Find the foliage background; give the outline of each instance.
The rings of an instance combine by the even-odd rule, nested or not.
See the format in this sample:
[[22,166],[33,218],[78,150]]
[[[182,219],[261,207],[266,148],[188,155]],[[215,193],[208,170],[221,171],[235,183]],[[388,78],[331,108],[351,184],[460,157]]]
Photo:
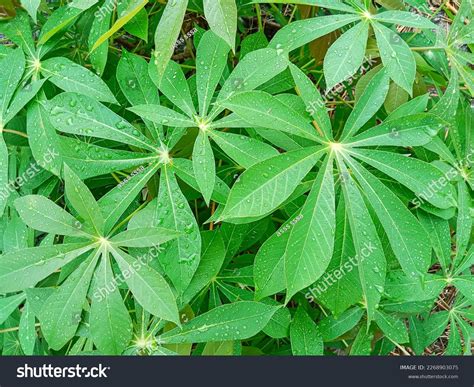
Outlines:
[[473,1],[371,0],[301,0],[292,2],[249,0],[94,1],[0,1],[0,168],[0,350],[2,355],[112,354],[137,355],[352,355],[471,354],[474,291],[472,234],[473,146]]

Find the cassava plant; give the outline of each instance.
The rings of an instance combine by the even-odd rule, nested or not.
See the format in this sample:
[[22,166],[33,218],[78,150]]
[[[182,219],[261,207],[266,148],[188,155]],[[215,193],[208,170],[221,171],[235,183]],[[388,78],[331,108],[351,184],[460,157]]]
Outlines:
[[473,238],[474,141],[472,99],[474,93],[472,0],[446,1],[437,6],[423,0],[174,0],[153,2],[128,0],[19,1],[3,0],[0,21],[0,349],[1,355],[309,355],[470,354],[474,315]]

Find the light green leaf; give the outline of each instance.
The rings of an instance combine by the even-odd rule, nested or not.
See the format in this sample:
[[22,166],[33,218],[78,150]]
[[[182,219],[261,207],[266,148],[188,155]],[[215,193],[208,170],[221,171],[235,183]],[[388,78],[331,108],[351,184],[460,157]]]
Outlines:
[[429,236],[413,214],[407,209],[402,201],[388,188],[366,169],[356,162],[348,158],[346,160],[354,174],[368,200],[378,217],[389,239],[392,249],[406,274],[413,277],[423,277],[427,271],[431,263],[431,246],[429,242]]
[[162,170],[160,178],[160,189],[157,200],[155,212],[153,218],[154,226],[158,226],[174,230],[179,233],[184,233],[182,237],[169,242],[158,258],[167,275],[171,280],[178,292],[178,294],[182,294],[189,284],[199,264],[201,253],[201,240],[197,223],[185,196],[181,192],[173,173],[166,165]]
[[76,210],[80,218],[82,218],[84,222],[87,226],[92,226],[96,236],[103,236],[105,223],[102,213],[98,204],[89,189],[75,173],[65,164],[64,172],[65,186],[65,194],[72,207]]
[[204,200],[208,206],[215,186],[215,175],[216,171],[213,151],[206,131],[201,130],[200,129],[194,145],[192,157],[193,159],[193,168],[195,177],[198,185],[203,195]]
[[222,150],[238,164],[247,169],[253,165],[264,160],[279,154],[277,150],[271,146],[263,142],[247,136],[224,132],[211,130],[209,134],[213,140],[217,143]]
[[211,29],[229,45],[235,53],[235,44],[237,28],[237,8],[235,0],[203,0],[205,17]]
[[177,307],[175,297],[170,287],[164,278],[141,259],[139,260],[131,256],[119,249],[111,248],[111,252],[118,264],[123,274],[125,272],[129,274],[124,278],[131,291],[138,302],[148,312],[156,316],[175,323],[179,324],[179,316]]
[[223,239],[220,232],[209,232],[202,232],[202,244],[203,242],[202,256],[198,267],[189,285],[183,294],[180,299],[180,305],[184,305],[188,303],[217,276],[224,262],[226,251]]
[[[265,48],[251,52],[244,57],[239,63],[228,78],[222,87],[217,99],[217,104],[221,103],[231,96],[238,92],[250,91],[262,85],[273,78],[287,68],[288,64],[288,59],[276,50],[271,48]],[[210,113],[214,115],[216,111],[220,111],[218,106]],[[266,66],[260,66],[263,62]]]
[[391,79],[405,90],[412,96],[413,90],[413,84],[416,74],[416,66],[415,59],[407,43],[397,34],[386,27],[379,23],[373,23],[372,25],[374,29],[382,61]]
[[148,3],[148,0],[133,0],[129,2],[129,3],[127,8],[121,12],[118,18],[109,30],[100,36],[91,48],[92,53],[96,48],[100,46],[106,41],[115,33],[118,31],[126,24],[135,17],[140,10]]
[[138,228],[124,231],[110,239],[110,242],[118,246],[131,247],[148,247],[157,246],[174,239],[180,236],[182,234],[174,230],[157,227],[158,228]]
[[74,92],[83,94],[103,102],[117,103],[115,97],[106,84],[95,74],[91,71],[79,65],[64,57],[57,57],[43,61],[41,65],[41,72],[50,81],[60,88],[68,92]]
[[227,63],[227,59],[229,51],[229,47],[221,38],[211,31],[207,31],[202,37],[198,47],[196,61],[196,83],[199,105],[199,114],[204,117],[207,113],[216,88],[222,76],[222,74]]
[[356,15],[334,15],[317,17],[304,20],[300,20],[293,22],[279,30],[271,41],[269,46],[287,53],[331,32],[336,30],[348,24],[356,21],[360,19],[360,17]]
[[263,216],[271,212],[284,202],[296,188],[299,183],[315,164],[322,155],[324,151],[317,147],[311,147],[300,150],[289,152],[270,158],[252,166],[242,174],[232,188],[224,211],[221,215],[220,219],[231,219]]
[[222,105],[233,111],[240,117],[246,121],[251,122],[256,126],[283,131],[283,132],[310,139],[314,141],[321,141],[316,130],[307,119],[299,114],[289,106],[280,100],[265,92],[261,91],[250,91],[237,94],[227,99]]
[[417,159],[400,154],[392,152],[373,150],[358,149],[351,152],[354,156],[396,180],[414,192],[420,200],[427,201],[437,207],[446,209],[453,206],[452,192],[445,176],[441,171],[433,165]]
[[331,122],[324,102],[317,88],[312,82],[297,66],[290,64],[290,69],[300,95],[306,106],[306,111],[309,112],[315,121],[314,121],[322,136],[329,140],[333,139],[332,133]]
[[95,267],[100,256],[101,250],[96,250],[84,261],[46,301],[38,317],[41,324],[41,329],[44,336],[50,347],[55,350],[61,349],[69,340],[73,338],[81,320],[82,311]]
[[377,310],[375,314],[375,321],[380,328],[387,337],[392,341],[399,344],[407,343],[409,340],[408,333],[405,325],[402,320],[401,320],[383,312],[381,310]]
[[153,122],[162,125],[173,127],[185,127],[183,128],[196,127],[197,123],[186,116],[180,113],[163,106],[155,105],[139,105],[129,108],[128,109],[142,118]]
[[54,234],[89,238],[90,236],[86,231],[82,230],[83,226],[80,221],[75,218],[53,202],[45,197],[38,195],[27,195],[15,200],[15,207],[23,221],[30,227],[37,230]]
[[249,301],[242,301],[217,307],[195,318],[188,323],[183,325],[182,329],[176,328],[161,335],[158,339],[167,344],[180,343],[189,343],[212,342],[227,340],[242,340],[250,338],[259,332],[265,327],[279,307],[272,306],[257,302]]
[[356,326],[362,317],[364,313],[363,308],[355,307],[344,312],[339,318],[334,318],[333,316],[329,316],[323,319],[319,324],[319,329],[324,341],[332,341],[336,339]]
[[29,356],[33,355],[36,338],[37,337],[35,324],[36,320],[29,302],[25,302],[25,306],[23,308],[20,320],[19,329],[18,335],[22,349],[25,355]]
[[193,102],[188,83],[183,72],[180,65],[174,61],[170,61],[164,73],[160,86],[160,91],[175,105],[181,109],[183,113],[192,118],[196,115],[196,111]]
[[333,253],[336,223],[335,214],[335,194],[333,172],[333,160],[330,156],[321,168],[308,197],[299,214],[295,219],[299,219],[290,230],[287,253],[285,257],[285,271],[287,292],[286,301],[287,303],[294,294],[315,282],[326,270]]
[[26,296],[24,293],[20,293],[15,295],[7,297],[0,298],[0,324],[3,324],[7,319],[20,304],[22,303]]
[[188,0],[168,2],[157,27],[154,35],[155,49],[151,60],[154,65],[150,67],[150,71],[156,73],[150,78],[158,80],[158,87],[160,83],[174,50],[175,44],[178,38],[181,28],[188,3]]
[[324,59],[324,73],[326,81],[326,89],[330,90],[338,84],[354,75],[364,61],[369,29],[369,25],[365,22],[361,22],[347,31],[331,45]]
[[19,291],[32,287],[55,271],[81,255],[92,249],[92,246],[83,244],[67,244],[35,247],[21,250],[0,256],[0,293],[6,293]]
[[415,13],[397,10],[392,10],[379,13],[374,15],[373,19],[382,22],[402,25],[402,26],[418,28],[434,29],[438,29],[438,26],[420,15]]
[[94,276],[92,288],[91,306],[89,322],[92,339],[97,347],[102,353],[110,355],[120,355],[129,343],[132,337],[132,322],[127,309],[124,304],[120,293],[116,285],[116,281],[110,265],[108,254],[102,257]]
[[290,335],[292,354],[295,356],[312,356],[323,355],[323,343],[321,335],[316,325],[301,306],[297,310],[290,327]]
[[383,68],[371,79],[358,100],[353,110],[347,120],[345,124],[342,139],[349,138],[356,134],[377,112],[382,106],[389,90],[389,78],[387,73]]
[[356,260],[363,292],[365,304],[367,310],[368,322],[373,321],[375,310],[382,296],[385,280],[386,266],[386,262],[382,246],[375,227],[365,203],[359,190],[344,164],[338,158],[338,163],[341,175],[341,183],[344,196],[352,233],[356,255]]
[[156,146],[152,144],[149,140],[132,125],[121,117],[100,103],[89,97],[74,93],[63,93],[56,96],[51,102],[51,108],[52,124],[60,131],[67,133],[75,134],[107,139],[131,145],[156,152]]
[[382,124],[371,128],[351,139],[351,145],[356,147],[375,146],[400,146],[404,147],[417,146],[422,146],[431,142],[433,138],[443,126],[441,122],[436,116],[429,114],[415,114],[392,120],[386,121]]

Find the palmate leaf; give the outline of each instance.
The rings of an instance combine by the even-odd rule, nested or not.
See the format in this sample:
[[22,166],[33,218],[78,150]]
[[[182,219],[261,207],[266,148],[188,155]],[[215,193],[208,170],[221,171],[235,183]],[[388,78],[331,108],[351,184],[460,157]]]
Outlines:
[[377,309],[375,316],[375,321],[380,328],[385,334],[389,339],[396,343],[400,344],[405,343],[409,341],[408,333],[405,325],[402,320],[396,318]]

